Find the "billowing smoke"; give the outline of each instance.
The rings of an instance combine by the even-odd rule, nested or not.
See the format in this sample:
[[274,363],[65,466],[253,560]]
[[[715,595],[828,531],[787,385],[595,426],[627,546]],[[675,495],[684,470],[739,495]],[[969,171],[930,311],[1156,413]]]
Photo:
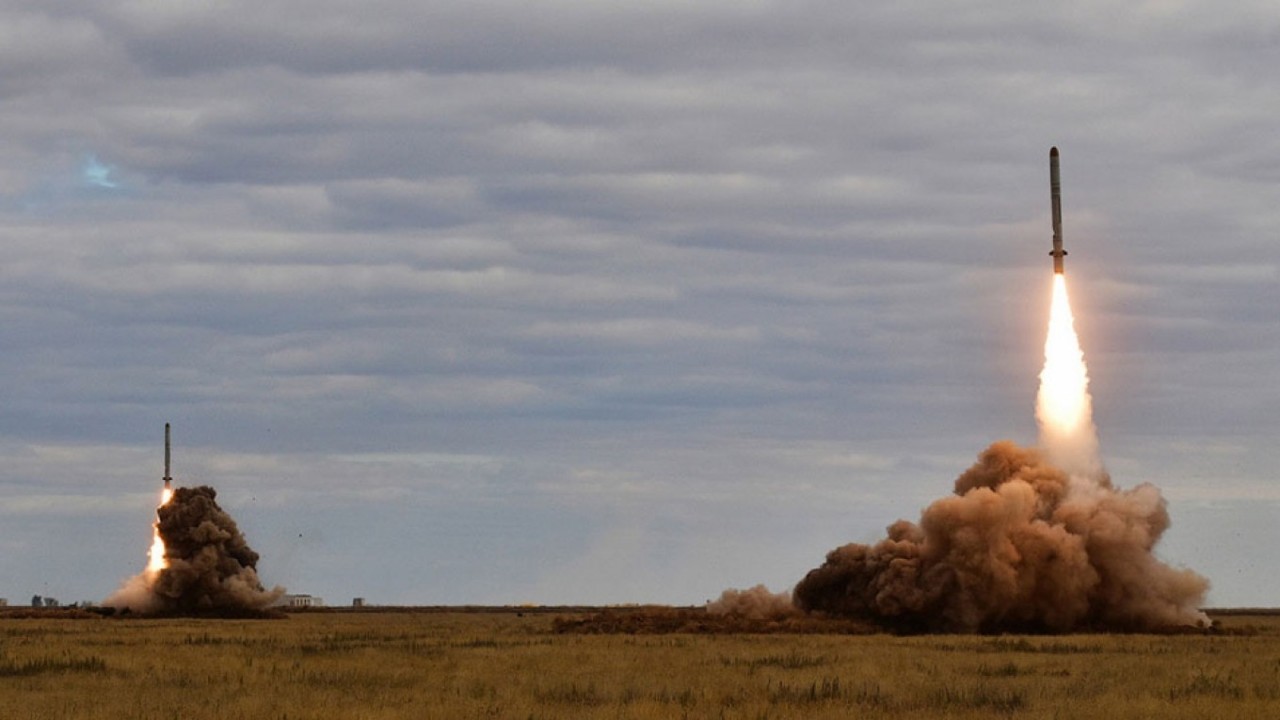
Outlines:
[[1108,630],[1155,630],[1185,625],[1207,625],[1208,619],[1199,609],[1209,583],[1191,570],[1173,568],[1159,561],[1151,552],[1170,522],[1165,502],[1156,487],[1145,483],[1125,492],[1114,487],[1105,472],[1093,477],[1073,476],[1048,463],[1041,452],[1003,440],[982,451],[977,462],[955,481],[954,495],[937,500],[924,510],[918,524],[900,520],[888,528],[888,537],[873,545],[849,544],[831,551],[823,565],[809,572],[793,591],[797,608],[834,616],[868,618],[899,630],[953,632]]
[[751,620],[776,620],[798,614],[798,610],[792,600],[790,592],[772,593],[762,583],[746,590],[727,589],[723,592],[719,599],[708,603],[706,610],[713,615],[735,615]]
[[105,601],[104,605],[141,614],[183,615],[252,615],[263,611],[283,594],[283,588],[265,590],[256,571],[259,556],[248,545],[235,522],[216,502],[216,491],[210,487],[177,488],[169,501],[158,509],[158,533],[164,544],[165,566],[157,571],[148,570],[128,580],[122,588]]

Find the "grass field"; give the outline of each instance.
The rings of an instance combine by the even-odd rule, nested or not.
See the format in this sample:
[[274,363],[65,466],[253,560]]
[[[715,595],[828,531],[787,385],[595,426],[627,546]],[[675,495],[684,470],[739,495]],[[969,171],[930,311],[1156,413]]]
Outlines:
[[68,619],[0,619],[0,718],[179,718],[191,720],[346,718],[942,718],[1280,718],[1280,616],[1234,615],[1219,618],[1227,633],[1215,635],[929,636],[848,635],[586,635],[553,633],[553,614],[502,612],[386,612],[382,613],[302,613],[275,621]]

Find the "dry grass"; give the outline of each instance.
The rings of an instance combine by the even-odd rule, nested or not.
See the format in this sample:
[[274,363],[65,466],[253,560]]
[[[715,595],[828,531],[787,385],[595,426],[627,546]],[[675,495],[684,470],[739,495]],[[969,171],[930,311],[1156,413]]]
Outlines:
[[584,635],[553,632],[554,615],[503,613],[304,613],[283,621],[143,620],[46,618],[0,619],[0,718],[67,718],[302,719],[313,718],[681,718],[1056,718],[1060,717],[1271,718],[1280,715],[1280,617],[1249,613],[1223,617],[1223,634],[1205,636],[1105,635],[980,637],[813,634],[742,634]]

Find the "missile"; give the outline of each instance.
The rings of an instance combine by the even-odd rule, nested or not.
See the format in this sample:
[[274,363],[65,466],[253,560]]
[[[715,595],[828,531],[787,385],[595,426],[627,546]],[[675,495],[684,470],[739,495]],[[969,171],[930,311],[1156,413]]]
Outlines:
[[164,475],[163,480],[165,489],[171,489],[172,479],[170,472],[171,451],[170,432],[170,424],[166,422],[165,426],[164,449]]
[[1059,153],[1057,147],[1052,147],[1050,151],[1050,172],[1052,223],[1053,234],[1051,255],[1053,259],[1054,274],[1064,274],[1064,258],[1067,254],[1063,247],[1061,201],[1061,184],[1059,170]]

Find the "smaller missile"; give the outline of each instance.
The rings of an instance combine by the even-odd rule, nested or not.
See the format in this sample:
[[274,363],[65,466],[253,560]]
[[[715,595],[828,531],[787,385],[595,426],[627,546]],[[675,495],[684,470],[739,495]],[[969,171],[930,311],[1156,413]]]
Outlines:
[[166,422],[165,427],[164,450],[164,475],[163,480],[165,489],[171,489],[172,482],[172,478],[170,473],[171,467],[170,463],[171,459],[170,424]]
[[1055,145],[1050,151],[1050,176],[1052,220],[1053,235],[1051,255],[1053,259],[1054,274],[1064,274],[1064,258],[1067,254],[1063,247],[1061,200],[1060,194],[1061,188],[1059,169],[1059,152]]

